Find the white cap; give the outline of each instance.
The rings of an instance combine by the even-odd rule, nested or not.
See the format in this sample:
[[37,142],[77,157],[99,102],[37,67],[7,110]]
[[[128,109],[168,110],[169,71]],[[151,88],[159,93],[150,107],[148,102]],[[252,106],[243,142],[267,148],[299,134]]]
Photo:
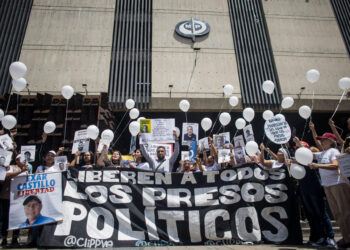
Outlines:
[[47,153],[51,153],[55,155],[56,155],[56,152],[53,150],[51,150]]

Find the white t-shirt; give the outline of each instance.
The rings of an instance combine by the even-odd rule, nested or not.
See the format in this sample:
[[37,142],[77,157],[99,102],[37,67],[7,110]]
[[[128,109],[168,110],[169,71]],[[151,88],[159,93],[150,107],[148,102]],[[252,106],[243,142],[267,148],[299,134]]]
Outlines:
[[149,166],[149,163],[147,162],[143,162],[139,164],[135,163],[136,168],[146,170],[151,170]]
[[218,163],[214,162],[215,163],[211,166],[205,166],[205,170],[208,171],[217,171],[221,169],[220,165]]
[[35,173],[47,173],[60,172],[62,171],[54,167],[54,165],[50,167],[49,166],[45,166],[39,165],[41,166],[37,166],[39,167],[37,168]]
[[273,164],[272,162],[272,167],[270,168],[275,169],[282,167],[284,164],[284,162],[281,163],[275,160],[272,160]]
[[[345,182],[342,178],[339,173],[339,170],[327,170],[319,168],[319,171],[321,179],[322,186],[331,186],[336,185],[341,183],[345,183]],[[331,148],[327,150],[319,153],[315,153],[316,158],[318,163],[321,164],[328,164],[333,163],[331,162],[337,158],[335,157],[341,153],[335,148]]]

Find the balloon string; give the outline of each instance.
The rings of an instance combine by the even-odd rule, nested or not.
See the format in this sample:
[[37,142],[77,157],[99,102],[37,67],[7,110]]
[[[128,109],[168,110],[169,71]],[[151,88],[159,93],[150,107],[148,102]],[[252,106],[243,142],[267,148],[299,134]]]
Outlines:
[[67,120],[67,113],[68,109],[69,99],[67,99],[66,111],[65,118],[64,133],[63,144],[65,142],[66,134]]
[[314,88],[312,84],[313,96],[312,97],[311,112],[310,117],[310,121],[312,121],[312,113],[314,105],[314,94],[315,96],[314,92]]
[[186,123],[188,123],[187,116],[187,112],[183,112],[185,113],[185,117]]
[[219,134],[217,133],[220,132],[220,131],[223,126],[221,125],[215,134]]
[[231,141],[231,144],[234,140],[234,139],[236,136],[238,132],[238,131],[237,129]]
[[305,121],[305,123],[302,135],[301,140],[302,141],[304,137],[305,133],[308,120],[307,118]]
[[10,101],[12,94],[10,93],[9,97],[6,108],[5,115],[7,113]]
[[344,90],[342,95],[336,107],[336,108],[333,113],[330,119],[334,119],[333,118],[339,107],[340,103],[341,103],[346,91],[347,90]]
[[113,133],[114,135],[120,126],[125,117],[128,112],[128,110],[126,110],[126,112],[124,114],[117,127],[114,131]]
[[16,112],[17,116],[16,114],[17,123],[18,123],[18,119],[19,107],[19,95],[17,95],[17,103]]
[[215,126],[220,114],[221,114],[222,109],[224,104],[226,100],[226,95],[223,102],[222,102],[220,110],[217,116],[213,126],[212,127],[210,132],[209,135],[213,133],[212,132]]
[[131,122],[131,118],[128,123],[124,128],[117,139],[116,140],[112,145],[111,147],[113,148],[113,147],[118,141],[124,132],[127,127],[128,129],[128,127]]

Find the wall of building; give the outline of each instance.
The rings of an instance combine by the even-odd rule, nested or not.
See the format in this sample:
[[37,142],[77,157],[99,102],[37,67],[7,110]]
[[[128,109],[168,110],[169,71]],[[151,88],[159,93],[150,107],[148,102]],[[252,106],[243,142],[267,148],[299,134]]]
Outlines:
[[[222,103],[222,86],[226,84],[232,84],[235,88],[235,94],[239,95],[240,91],[232,34],[228,10],[227,0],[180,0],[176,1],[170,0],[153,0],[152,61],[152,108],[157,110],[172,109],[178,110],[178,106],[179,100],[185,98],[189,99],[191,103],[191,109],[203,110],[208,109],[219,109]],[[191,16],[207,22],[210,26],[210,33],[206,37],[198,38],[194,46],[201,48],[197,53],[197,59],[196,64],[189,89],[188,86],[196,57],[196,53],[191,47],[192,43],[191,39],[186,39],[179,36],[175,33],[175,27],[177,23],[191,19]],[[170,100],[169,85],[173,85],[171,97]],[[188,89],[188,94],[186,98],[187,89]]]
[[94,94],[102,92],[107,92],[109,75],[111,50],[113,30],[115,6],[115,0],[35,0],[33,6],[22,49],[20,60],[24,62],[28,68],[28,72],[26,78],[29,84],[29,89],[34,92],[45,92],[55,94],[60,93],[61,87],[68,84],[72,86],[77,92],[83,92],[82,84],[86,83],[89,94]]
[[[315,94],[314,111],[329,111],[333,110],[342,93],[338,86],[338,80],[345,76],[349,76],[350,68],[349,58],[331,6],[330,1],[320,0],[299,1],[281,0],[263,0],[263,5],[271,40],[274,55],[282,92],[283,96],[291,96],[298,99],[297,95],[300,91],[301,87],[306,87],[293,109],[297,109],[302,104],[310,104],[314,89]],[[307,82],[305,75],[308,70],[314,68],[320,70],[320,80],[313,85]],[[341,110],[349,110],[350,106],[349,102],[345,101],[341,106]]]

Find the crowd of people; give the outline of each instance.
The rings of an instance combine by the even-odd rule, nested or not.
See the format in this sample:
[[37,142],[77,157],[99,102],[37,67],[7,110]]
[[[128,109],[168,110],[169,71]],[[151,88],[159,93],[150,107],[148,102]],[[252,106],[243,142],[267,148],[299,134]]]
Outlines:
[[[314,142],[305,142],[294,136],[293,142],[282,147],[275,153],[262,143],[259,150],[255,156],[244,155],[244,163],[255,163],[266,169],[273,169],[285,166],[290,167],[292,163],[296,163],[294,156],[296,149],[302,147],[308,148],[313,152],[314,162],[305,167],[306,173],[305,177],[297,182],[306,216],[311,230],[308,244],[313,246],[344,247],[350,247],[350,187],[349,180],[340,173],[337,158],[340,152],[350,154],[350,137],[342,138],[332,120],[329,123],[332,133],[328,133],[318,136],[314,124],[310,122],[309,127],[313,136]],[[156,150],[156,157],[152,157],[144,144],[140,144],[132,154],[132,159],[124,159],[120,150],[108,148],[105,144],[100,154],[96,148],[95,152],[76,152],[73,159],[67,163],[67,167],[76,167],[80,169],[89,169],[109,167],[116,168],[134,168],[157,172],[177,172],[182,173],[190,171],[198,172],[203,171],[215,171],[228,168],[233,168],[241,165],[240,157],[235,156],[234,146],[229,141],[224,145],[225,149],[230,149],[229,158],[224,162],[219,163],[219,154],[212,137],[208,137],[209,151],[197,146],[194,158],[178,160],[180,150],[179,135],[174,131],[175,144],[174,151],[171,156],[167,157],[165,146],[158,146]],[[55,167],[55,157],[62,155],[64,151],[63,146],[43,153],[42,146],[39,150],[39,158],[42,163],[38,166],[33,166],[28,162],[21,159],[21,155],[17,150],[18,146],[14,143],[13,152],[13,160],[10,165],[5,166],[6,170],[5,180],[0,182],[1,188],[0,196],[1,208],[1,222],[2,246],[7,247],[8,222],[10,201],[10,181],[17,176],[44,172],[48,173],[58,171]],[[327,202],[344,238],[335,243]],[[18,231],[13,232],[12,246],[18,246]],[[14,141],[15,133],[9,134]],[[350,117],[347,124],[350,131]],[[43,144],[47,135],[43,134]],[[189,137],[197,140],[195,136]]]

